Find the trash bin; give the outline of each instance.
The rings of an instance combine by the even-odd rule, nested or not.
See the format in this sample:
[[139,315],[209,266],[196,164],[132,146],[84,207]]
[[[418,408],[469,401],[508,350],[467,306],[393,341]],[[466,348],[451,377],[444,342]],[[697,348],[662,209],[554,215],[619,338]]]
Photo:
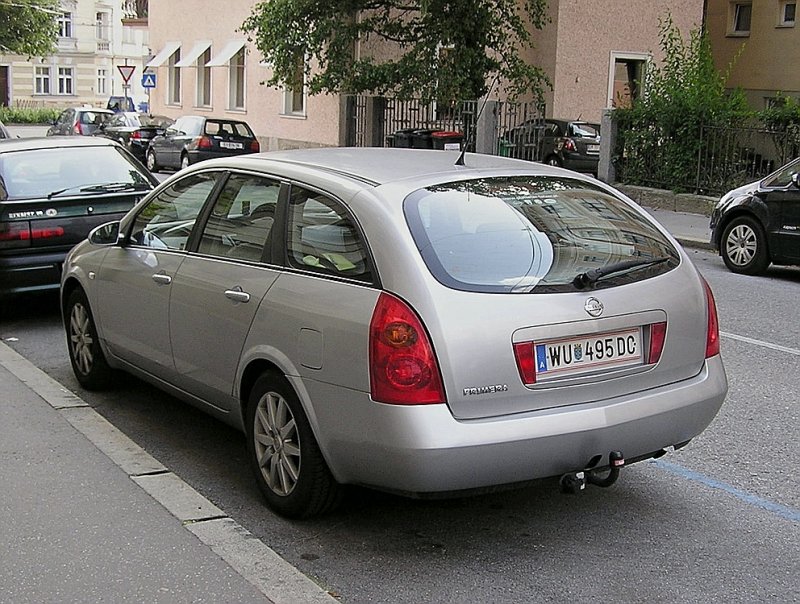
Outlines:
[[513,155],[512,151],[513,151],[516,145],[504,138],[499,140],[499,155],[503,157],[512,157]]
[[434,149],[433,145],[432,134],[437,130],[425,129],[419,129],[411,132],[411,147],[418,149]]
[[393,136],[394,147],[403,148],[408,148],[412,147],[412,135],[417,130],[413,128],[397,130],[392,136]]
[[436,131],[431,134],[433,149],[446,150],[456,150],[460,151],[463,143],[463,136],[460,132],[454,131]]

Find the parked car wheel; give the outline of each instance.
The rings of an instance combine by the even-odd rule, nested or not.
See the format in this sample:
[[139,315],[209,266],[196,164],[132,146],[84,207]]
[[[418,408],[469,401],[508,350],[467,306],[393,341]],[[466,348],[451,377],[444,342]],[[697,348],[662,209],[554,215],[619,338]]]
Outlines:
[[333,478],[322,455],[298,398],[286,379],[274,373],[266,373],[257,380],[250,394],[247,408],[248,454],[260,488],[269,506],[278,513],[286,517],[297,518],[309,517],[329,511],[338,503],[342,487]]
[[160,167],[157,161],[155,153],[153,149],[149,149],[147,153],[147,167],[150,172],[159,172]]
[[190,161],[188,155],[189,154],[184,153],[181,158],[181,169],[184,169],[189,167],[190,165]]
[[722,237],[721,251],[723,259],[726,265],[732,272],[751,275],[763,273],[766,269],[770,262],[768,253],[766,236],[762,227],[756,220],[748,216],[742,216],[732,220],[725,230]]
[[107,363],[100,345],[94,320],[85,293],[80,289],[75,289],[69,296],[66,309],[67,322],[66,326],[69,356],[76,377],[82,386],[89,390],[97,390],[107,386],[110,382],[113,372]]
[[561,162],[557,156],[553,155],[552,155],[548,157],[547,157],[544,163],[548,165],[557,167],[561,167]]

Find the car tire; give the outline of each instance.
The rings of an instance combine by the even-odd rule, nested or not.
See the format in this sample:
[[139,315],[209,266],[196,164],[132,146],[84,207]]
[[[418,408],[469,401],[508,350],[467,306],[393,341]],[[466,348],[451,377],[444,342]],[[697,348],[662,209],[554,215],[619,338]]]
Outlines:
[[148,149],[146,156],[146,166],[150,172],[155,173],[159,171],[160,167],[157,162],[155,153],[153,149]]
[[723,233],[720,244],[720,251],[724,262],[728,269],[735,273],[751,275],[755,275],[763,273],[770,263],[766,234],[760,223],[751,216],[740,216],[733,219],[726,227]]
[[558,157],[554,155],[550,155],[545,159],[544,163],[550,166],[561,167],[562,165],[561,161]]
[[246,427],[248,456],[259,487],[269,507],[280,515],[290,518],[307,518],[325,513],[333,509],[341,499],[342,487],[334,479],[323,457],[299,399],[285,377],[269,371],[259,377],[249,394],[246,415]]
[[189,167],[190,166],[190,162],[188,154],[184,153],[181,157],[181,169],[185,169]]
[[69,293],[65,311],[65,325],[68,349],[71,364],[75,375],[79,383],[88,390],[99,390],[109,386],[115,373],[108,365],[101,347],[96,327],[87,297],[82,289],[78,288]]

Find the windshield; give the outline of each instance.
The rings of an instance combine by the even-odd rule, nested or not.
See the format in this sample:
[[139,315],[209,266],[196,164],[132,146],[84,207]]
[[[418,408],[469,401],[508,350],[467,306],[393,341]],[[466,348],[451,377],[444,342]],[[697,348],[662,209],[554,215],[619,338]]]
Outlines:
[[798,158],[781,168],[774,174],[766,178],[763,183],[763,186],[768,187],[785,187],[791,184],[791,178],[794,173],[800,172],[800,158]]
[[108,183],[138,185],[149,184],[147,177],[134,166],[119,150],[112,146],[100,146],[98,147],[74,147],[26,150],[0,154],[0,175],[3,185],[0,195],[1,199],[43,197],[56,190]]
[[584,123],[572,123],[570,126],[571,136],[597,138],[600,134],[600,129],[599,125]]
[[598,289],[640,280],[669,271],[679,263],[678,253],[664,235],[626,204],[598,187],[574,179],[537,176],[499,177],[443,184],[416,191],[405,200],[404,211],[413,237],[431,273],[444,285],[465,291],[526,293],[531,292],[576,291],[575,277],[582,273],[627,261],[669,259],[635,271],[621,271],[595,284]]

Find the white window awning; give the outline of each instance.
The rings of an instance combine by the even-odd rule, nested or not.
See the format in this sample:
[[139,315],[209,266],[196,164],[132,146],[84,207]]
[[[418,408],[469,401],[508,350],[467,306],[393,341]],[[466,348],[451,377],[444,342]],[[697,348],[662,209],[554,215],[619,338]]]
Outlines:
[[177,67],[191,67],[196,66],[196,60],[212,45],[211,41],[205,40],[196,42],[189,52],[174,65]]
[[145,65],[146,68],[159,67],[165,63],[174,52],[180,48],[182,42],[176,41],[166,42],[164,47]]
[[231,59],[235,55],[245,46],[247,40],[230,40],[221,51],[208,62],[206,66],[212,67],[215,66],[225,66]]

